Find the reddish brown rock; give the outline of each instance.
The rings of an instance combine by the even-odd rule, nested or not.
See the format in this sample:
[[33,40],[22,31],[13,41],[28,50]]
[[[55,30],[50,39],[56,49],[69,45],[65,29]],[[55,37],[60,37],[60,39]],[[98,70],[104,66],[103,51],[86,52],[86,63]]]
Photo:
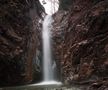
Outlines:
[[[107,50],[108,38],[108,1],[106,0],[71,0],[71,3],[69,7],[67,6],[68,9],[61,9],[62,6],[61,5],[59,11],[53,16],[55,21],[53,24],[54,30],[53,28],[54,35],[53,40],[54,38],[55,47],[54,45],[56,55],[58,59],[61,64],[61,69],[64,80],[68,81],[68,83],[77,82],[77,80],[81,82],[85,81],[89,82],[89,80],[96,81],[100,78],[102,82],[104,78],[107,80],[108,74],[108,69],[107,64],[108,54]],[[60,0],[62,5],[66,0]],[[57,17],[61,16],[60,17],[60,18]]]
[[[36,56],[36,49],[38,46],[38,37],[40,30],[41,27],[38,21],[43,18],[41,16],[43,9],[38,0],[1,0],[0,3],[0,86],[18,85],[31,83],[33,80],[33,60]],[[40,75],[36,74],[36,76],[37,81]],[[40,72],[35,71],[38,73]],[[37,66],[36,63],[35,66]]]

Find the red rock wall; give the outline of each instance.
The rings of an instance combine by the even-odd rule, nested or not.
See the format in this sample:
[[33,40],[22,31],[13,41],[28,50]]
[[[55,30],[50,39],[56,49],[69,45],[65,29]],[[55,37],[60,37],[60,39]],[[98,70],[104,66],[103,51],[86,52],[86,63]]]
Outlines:
[[36,49],[38,45],[38,41],[37,40],[38,36],[37,33],[40,29],[38,28],[40,27],[38,22],[40,18],[41,19],[42,19],[41,15],[43,11],[42,7],[39,2],[38,0],[37,1],[33,0],[1,0],[0,3],[0,86],[17,85],[31,83],[33,79],[33,59],[36,55]]
[[[107,82],[108,70],[108,1],[106,0],[73,0],[68,10],[65,10],[61,9],[53,16],[55,21],[53,24],[54,29],[53,30],[53,37],[55,50],[58,60],[61,64],[61,69],[63,77],[65,83],[75,83],[82,84],[86,83],[87,85],[88,83],[101,82],[103,86],[103,81],[106,82]],[[64,0],[60,0],[62,1]]]

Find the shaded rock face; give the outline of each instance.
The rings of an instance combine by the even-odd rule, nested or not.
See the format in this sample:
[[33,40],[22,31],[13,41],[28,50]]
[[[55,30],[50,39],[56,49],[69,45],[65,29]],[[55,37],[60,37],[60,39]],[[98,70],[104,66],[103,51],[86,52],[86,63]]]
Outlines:
[[[55,53],[58,59],[57,59],[61,66],[62,75],[65,82],[66,83],[72,83],[74,82],[79,84],[88,83],[93,83],[97,81],[99,82],[101,81],[102,83],[105,79],[105,82],[107,82],[108,77],[108,24],[108,1],[106,0],[72,0],[71,5],[68,9],[68,10],[59,9],[59,11],[55,14],[53,15],[54,19],[53,28],[54,26],[53,33],[54,47]],[[64,0],[61,0],[61,4],[62,2]],[[103,85],[103,83],[100,84]]]
[[0,86],[14,85],[31,83],[33,80],[33,74],[36,73],[35,78],[36,80],[40,78],[40,68],[39,70],[37,69],[38,65],[36,63],[35,66],[35,71],[33,71],[34,65],[33,60],[36,60],[33,58],[36,58],[36,48],[39,47],[38,38],[39,38],[38,36],[41,28],[41,22],[40,25],[38,21],[42,19],[41,14],[42,16],[43,9],[38,0],[1,0],[0,3]]
[[73,0],[59,0],[60,4],[59,2],[59,10],[70,10],[68,9],[72,6]]

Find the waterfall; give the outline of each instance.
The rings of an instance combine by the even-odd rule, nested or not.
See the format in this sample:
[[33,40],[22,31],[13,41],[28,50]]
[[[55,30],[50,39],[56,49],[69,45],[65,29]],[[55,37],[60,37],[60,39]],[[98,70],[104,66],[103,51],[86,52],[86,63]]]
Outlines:
[[43,47],[43,81],[41,83],[35,84],[38,85],[57,85],[55,86],[60,85],[61,85],[61,82],[59,82],[55,79],[56,75],[55,69],[56,67],[57,69],[56,64],[52,57],[52,54],[51,47],[52,49],[51,44],[51,31],[53,19],[51,15],[47,15],[44,20],[43,23],[42,35]]
[[44,20],[43,25],[42,37],[43,39],[43,77],[44,81],[50,81],[54,80],[54,73],[52,68],[53,60],[52,62],[52,58],[51,54],[52,56],[51,51],[51,29],[50,31],[51,27],[51,24],[53,20],[51,16],[52,15],[47,15]]

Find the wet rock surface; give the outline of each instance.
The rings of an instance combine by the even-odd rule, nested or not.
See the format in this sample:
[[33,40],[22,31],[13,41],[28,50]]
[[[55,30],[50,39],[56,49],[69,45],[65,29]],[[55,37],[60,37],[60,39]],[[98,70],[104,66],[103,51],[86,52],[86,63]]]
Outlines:
[[[54,20],[52,34],[53,44],[52,42],[54,58],[56,61],[58,68],[62,69],[58,71],[61,71],[62,75],[61,75],[65,84],[74,85],[85,85],[85,88],[82,88],[82,90],[107,90],[108,88],[108,1],[106,0],[72,0],[65,1],[67,0],[60,0],[60,5],[61,5],[58,12],[53,15]],[[0,86],[6,86],[26,84],[30,83],[34,83],[39,80],[41,79],[41,69],[40,65],[42,57],[42,41],[41,37],[42,25],[42,17],[41,17],[43,10],[38,0],[1,0],[0,3]]]
[[[54,41],[53,46],[54,44],[54,50],[57,57],[56,57],[61,66],[61,70],[64,81],[64,83],[69,84],[77,84],[84,85],[89,84],[90,88],[86,88],[85,90],[106,90],[108,86],[108,63],[107,65],[108,59],[108,51],[107,53],[108,39],[108,1],[106,0],[94,0],[96,1],[90,0],[73,0],[71,3],[71,7],[67,10],[60,9],[57,13],[53,15],[54,19],[53,28],[54,26],[53,33],[53,39]],[[63,0],[61,0],[62,3]]]
[[[35,69],[34,69],[33,60],[35,61],[37,59],[33,59],[35,58],[37,54],[36,51],[36,47],[37,49],[39,45],[38,38],[38,32],[40,32],[40,25],[39,20],[42,20],[42,15],[43,9],[38,0],[0,0],[0,86],[6,86],[26,84],[31,83],[34,79],[34,72],[35,74],[35,79],[38,81],[40,78],[40,69],[38,69],[38,67],[39,65],[35,63]],[[34,71],[32,70],[36,70]]]

